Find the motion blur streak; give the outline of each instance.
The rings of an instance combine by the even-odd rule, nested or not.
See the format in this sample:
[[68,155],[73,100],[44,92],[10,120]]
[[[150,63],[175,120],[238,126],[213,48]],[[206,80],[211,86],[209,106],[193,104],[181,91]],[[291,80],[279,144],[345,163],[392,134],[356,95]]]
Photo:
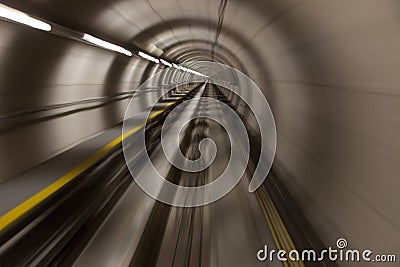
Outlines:
[[[400,176],[400,74],[400,2],[395,0],[131,0],[23,0],[2,0],[0,11],[0,266],[223,266],[361,266],[349,262],[259,262],[256,253],[267,244],[269,249],[300,250],[310,248],[318,250],[334,245],[339,238],[347,240],[350,248],[367,249],[387,255],[400,252]],[[180,104],[198,97],[213,98],[226,104],[240,116],[250,137],[250,159],[241,181],[229,194],[212,204],[194,208],[178,208],[161,203],[148,196],[133,180],[125,162],[122,147],[122,122],[129,102],[143,83],[169,66],[172,70],[144,88],[146,98],[138,104],[137,111],[152,112],[146,124],[146,150],[159,173],[171,183],[189,187],[210,183],[223,172],[227,165],[231,147],[225,130],[215,120],[196,118],[188,124],[180,139],[180,150],[188,159],[195,160],[200,157],[199,144],[206,138],[213,139],[218,149],[214,161],[207,169],[194,173],[179,170],[169,163],[160,145],[162,127],[168,115]],[[239,83],[214,85],[212,79],[220,74],[197,63],[213,60],[241,71],[255,82],[269,103],[276,122],[277,143],[275,159],[268,178],[256,192],[248,193],[249,184],[260,155],[260,128],[249,106],[258,102],[253,91]],[[228,90],[230,85],[254,100],[248,105],[237,95]],[[195,110],[206,113],[217,112],[200,100]],[[133,148],[138,147],[136,131],[125,137]],[[398,263],[369,262],[362,266],[398,266]],[[143,164],[140,157],[131,157],[132,164],[140,168]],[[160,99],[154,107],[149,105],[156,99]]]

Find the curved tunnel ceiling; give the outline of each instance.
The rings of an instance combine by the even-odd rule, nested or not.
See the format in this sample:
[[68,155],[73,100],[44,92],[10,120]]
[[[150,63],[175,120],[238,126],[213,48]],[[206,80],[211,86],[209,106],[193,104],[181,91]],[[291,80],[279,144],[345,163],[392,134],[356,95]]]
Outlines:
[[[163,50],[168,50],[171,46],[178,50],[186,43],[191,40],[198,40],[205,43],[211,48],[217,26],[220,1],[177,1],[173,4],[162,0],[156,1],[129,1],[66,1],[48,2],[26,1],[22,2],[5,1],[11,6],[67,27],[84,32],[88,32],[100,37],[128,47],[134,44],[144,49],[153,44]],[[302,1],[297,1],[270,1],[266,2],[260,1],[229,1],[226,8],[222,30],[216,50],[221,56],[216,58],[217,61],[227,61],[222,59],[235,55],[239,58],[247,57],[263,71],[263,63],[260,59],[263,55],[253,45],[255,36],[272,25],[277,18],[286,14],[294,7],[302,3]],[[194,42],[191,48],[171,55],[173,61],[181,55],[187,60],[191,59],[184,54],[189,51],[194,57],[197,48]],[[244,65],[241,59],[235,59],[236,62],[223,62],[228,64],[235,63],[235,67],[239,68]],[[198,52],[205,60],[209,54],[204,50]],[[279,35],[286,31],[278,30]],[[205,44],[203,49],[208,49]],[[167,52],[164,56],[170,56]],[[252,65],[247,61],[247,65]],[[264,74],[266,70],[264,66]]]

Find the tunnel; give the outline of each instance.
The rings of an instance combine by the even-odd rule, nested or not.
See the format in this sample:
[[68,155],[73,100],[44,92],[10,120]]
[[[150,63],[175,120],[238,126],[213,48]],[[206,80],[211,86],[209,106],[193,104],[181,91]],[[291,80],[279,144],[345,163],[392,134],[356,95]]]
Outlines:
[[1,0],[0,9],[0,266],[61,266],[150,267],[339,266],[399,266],[400,234],[400,2],[394,0],[115,0]]

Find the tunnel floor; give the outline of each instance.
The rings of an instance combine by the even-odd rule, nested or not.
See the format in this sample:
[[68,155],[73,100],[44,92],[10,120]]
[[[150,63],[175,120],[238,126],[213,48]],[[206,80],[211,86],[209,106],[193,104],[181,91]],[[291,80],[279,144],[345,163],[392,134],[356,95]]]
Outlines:
[[[251,195],[247,190],[254,164],[251,160],[242,180],[230,193],[218,201],[201,207],[187,208],[174,207],[152,199],[134,182],[125,164],[120,141],[120,125],[83,142],[47,162],[9,182],[1,185],[0,192],[5,192],[1,207],[3,218],[9,216],[9,225],[1,236],[0,262],[7,262],[4,266],[37,265],[62,266],[256,266],[266,266],[257,257],[257,252],[266,245],[272,250],[283,249],[297,249],[295,245],[306,246],[307,238],[298,234],[299,222],[294,223],[295,219],[291,213],[290,202],[281,200],[280,190],[267,190],[264,186]],[[165,118],[175,105],[193,98],[211,97],[230,104],[218,86],[203,83],[184,89],[177,89],[154,108],[146,125],[146,147],[156,168],[171,182],[187,187],[203,185],[212,182],[224,171],[230,151],[229,139],[223,129],[217,122],[204,118],[194,119],[187,128],[181,142],[182,153],[190,160],[200,157],[199,141],[212,135],[220,149],[213,164],[203,171],[195,173],[186,172],[173,167],[161,152],[160,141],[161,127]],[[199,101],[196,111],[204,115],[219,111]],[[303,262],[290,262],[280,263],[276,261],[267,266],[304,266]],[[136,146],[137,139],[134,133],[128,137],[129,145]],[[194,196],[187,195],[185,202],[190,204]],[[141,159],[134,159],[139,167]],[[33,177],[40,177],[40,182],[36,178],[33,184]],[[97,149],[105,145],[108,149]],[[44,201],[37,201],[42,196]],[[24,255],[19,254],[23,249]]]

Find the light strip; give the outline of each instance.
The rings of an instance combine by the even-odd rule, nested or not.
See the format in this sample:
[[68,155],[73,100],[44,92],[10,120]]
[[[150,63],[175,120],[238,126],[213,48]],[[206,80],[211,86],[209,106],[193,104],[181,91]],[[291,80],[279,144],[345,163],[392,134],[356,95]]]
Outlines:
[[181,70],[181,67],[178,65],[174,63],[172,63],[172,66],[177,69],[180,70]]
[[138,54],[141,57],[148,60],[158,64],[159,63],[161,62],[157,59],[143,52],[139,51]]
[[129,51],[119,46],[100,39],[85,33],[82,39],[88,42],[96,45],[109,50],[115,51],[128,56],[132,56],[132,52]]
[[180,70],[181,68],[181,70],[198,76],[205,77],[209,77],[197,71],[195,71],[193,70],[182,66],[178,66]]
[[182,66],[180,66],[180,68],[181,70],[186,72],[190,72],[190,70]]
[[207,77],[207,78],[209,77],[201,73],[196,71],[192,71],[191,73],[194,73],[192,74],[197,75],[203,77]]
[[45,31],[51,31],[52,28],[50,24],[44,22],[37,19],[33,18],[26,14],[17,10],[11,8],[2,4],[0,4],[0,17],[8,19],[12,21],[16,22],[38,29]]
[[160,59],[160,62],[165,65],[169,67],[172,67],[172,64],[162,59]]

